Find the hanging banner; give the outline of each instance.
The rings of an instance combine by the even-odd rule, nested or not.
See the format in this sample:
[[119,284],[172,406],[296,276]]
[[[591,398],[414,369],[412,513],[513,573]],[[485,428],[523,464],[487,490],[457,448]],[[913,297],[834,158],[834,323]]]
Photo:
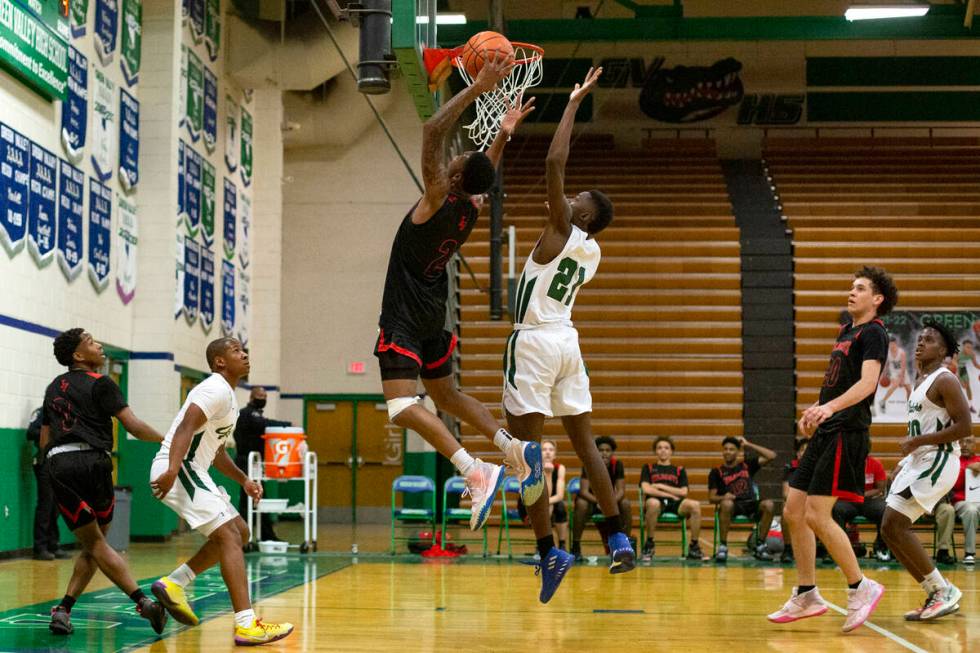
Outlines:
[[137,277],[138,221],[136,204],[122,196],[118,196],[118,207],[119,225],[117,231],[118,240],[116,244],[116,290],[124,305],[128,305],[135,296]]
[[205,247],[201,249],[200,286],[200,311],[201,325],[205,333],[210,333],[214,321],[215,307],[214,299],[215,267],[215,260],[214,253],[209,247]]
[[127,85],[131,87],[138,83],[138,78],[141,62],[142,0],[122,0],[122,31],[120,51],[121,55],[120,64],[124,79]]
[[233,100],[231,96],[226,94],[226,101],[225,105],[226,109],[226,130],[225,161],[229,172],[232,173],[236,171],[238,166],[239,140],[238,122],[239,108],[237,103]]
[[178,101],[179,113],[178,128],[184,126],[186,122],[186,108],[187,86],[188,73],[187,69],[188,63],[188,50],[185,45],[181,45],[180,76],[178,87]]
[[181,17],[182,25],[186,25],[188,23],[190,14],[190,0],[182,0],[181,5]]
[[250,293],[250,275],[245,271],[239,268],[238,273],[236,299],[236,327],[234,336],[241,342],[243,346],[247,346],[249,335]]
[[111,159],[115,149],[116,132],[115,123],[117,118],[116,107],[116,95],[115,84],[99,69],[94,70],[95,84],[93,102],[93,132],[91,160],[96,177],[100,182],[105,183],[111,178],[113,167]]
[[210,61],[212,62],[216,61],[220,50],[221,21],[220,8],[220,0],[206,0],[205,35],[204,37]]
[[30,140],[5,124],[0,123],[0,240],[10,256],[16,255],[24,245],[26,233],[30,167]]
[[197,318],[199,302],[200,247],[197,242],[190,238],[184,238],[184,277],[183,312],[188,324],[193,324]]
[[69,0],[71,36],[76,39],[85,35],[87,27],[87,16],[89,0]]
[[118,0],[96,0],[94,36],[94,47],[102,65],[107,66],[112,60],[116,45],[118,26]]
[[221,326],[222,335],[227,337],[233,335],[235,324],[235,288],[236,270],[233,262],[225,260],[222,263],[222,303]]
[[224,179],[224,192],[223,203],[224,207],[223,234],[223,243],[225,260],[234,261],[236,245],[237,213],[237,189],[233,181],[226,177]]
[[119,162],[118,177],[123,190],[128,193],[132,193],[139,180],[139,102],[125,91],[120,89],[120,99]]
[[174,316],[175,321],[179,318],[183,311],[184,283],[184,261],[185,257],[184,238],[182,234],[178,232],[176,235],[176,257],[175,276],[176,276]]
[[241,152],[240,156],[241,174],[242,181],[247,188],[250,184],[252,179],[253,166],[252,153],[253,150],[252,145],[253,130],[252,117],[244,107],[241,108]]
[[185,177],[184,188],[186,217],[185,222],[186,233],[191,238],[196,238],[200,224],[202,157],[192,148],[186,145],[184,166],[185,170]]
[[213,245],[214,237],[215,215],[215,167],[206,159],[202,159],[201,191],[200,195],[201,203],[200,207],[202,235],[205,246],[209,248]]
[[191,34],[195,43],[200,43],[205,31],[205,11],[205,0],[190,0],[190,24]]
[[63,274],[69,282],[73,281],[81,270],[83,245],[84,173],[79,169],[66,162],[60,161],[58,212],[56,233],[57,237],[57,260]]
[[250,264],[250,240],[251,218],[251,201],[249,197],[243,194],[238,199],[239,208],[239,226],[237,242],[239,257],[238,259],[239,265],[242,269],[247,269]]
[[107,287],[110,270],[112,190],[108,187],[93,179],[90,182],[89,207],[88,253],[88,270],[90,280],[97,291],[101,292]]
[[217,109],[218,81],[216,76],[206,66],[203,68],[204,76],[203,113],[203,138],[206,148],[209,153],[213,153],[216,147],[217,133]]
[[84,55],[73,47],[69,47],[68,54],[68,73],[66,97],[61,106],[61,142],[64,153],[71,162],[77,164],[83,158],[86,139],[88,116],[88,60]]
[[39,268],[48,265],[54,257],[56,220],[56,183],[58,159],[53,153],[36,144],[31,143],[31,156],[28,207],[28,248]]
[[190,136],[195,143],[199,140],[202,127],[203,115],[203,78],[202,65],[199,59],[192,51],[188,50],[186,97],[185,125]]
[[178,198],[177,221],[178,225],[182,224],[186,219],[185,163],[185,143],[180,139],[178,139],[178,169],[177,176]]

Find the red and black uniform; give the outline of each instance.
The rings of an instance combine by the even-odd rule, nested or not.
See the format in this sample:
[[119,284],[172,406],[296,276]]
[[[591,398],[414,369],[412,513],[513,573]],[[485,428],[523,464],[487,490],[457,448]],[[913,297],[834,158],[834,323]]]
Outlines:
[[113,446],[113,430],[111,418],[128,405],[119,388],[109,377],[82,370],[71,370],[54,379],[45,392],[42,423],[50,428],[50,442],[45,452],[56,502],[67,526],[72,530],[96,520],[100,525],[110,523],[113,515],[114,498],[110,452]]
[[457,344],[456,335],[445,330],[448,277],[445,267],[452,257],[467,240],[478,218],[478,209],[470,199],[450,193],[438,211],[424,224],[414,224],[411,218],[414,208],[405,216],[395,237],[390,256],[379,322],[380,331],[374,352],[379,360],[382,379],[442,378],[450,374],[452,369],[451,354]]
[[[817,428],[801,460],[799,469],[790,482],[790,487],[818,496],[833,496],[857,503],[863,502],[865,464],[870,444],[868,429],[871,422],[871,405],[874,397],[872,393],[856,404],[835,413]],[[888,338],[883,322],[877,319],[859,326],[849,323],[841,326],[821,388],[818,402],[822,405],[842,395],[860,380],[863,363],[867,360],[874,360],[883,365],[887,357]]]
[[783,467],[783,482],[790,482],[795,475],[796,471],[798,470],[800,461],[799,458],[794,458],[788,463]]
[[[689,486],[686,470],[682,466],[656,464],[656,465],[645,464],[641,471],[640,483],[658,483],[680,488]],[[661,504],[661,514],[667,513],[678,514],[681,500],[650,496],[649,498],[654,498],[659,500]]]
[[[606,466],[607,473],[608,473],[615,491],[616,480],[625,478],[625,468],[622,462],[614,456],[612,456]],[[598,504],[590,502],[592,506],[592,514],[602,514]],[[587,478],[587,470],[583,467],[581,476],[582,480]]]
[[758,511],[759,504],[754,483],[752,479],[761,467],[757,457],[752,457],[731,466],[723,465],[714,468],[709,472],[708,487],[720,496],[729,493],[735,495],[732,517],[741,515],[754,517]]

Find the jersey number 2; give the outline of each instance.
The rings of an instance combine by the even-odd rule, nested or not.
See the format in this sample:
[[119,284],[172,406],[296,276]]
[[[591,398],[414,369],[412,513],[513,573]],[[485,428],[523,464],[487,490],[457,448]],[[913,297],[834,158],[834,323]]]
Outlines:
[[585,280],[585,269],[578,264],[574,259],[567,257],[559,262],[557,271],[547,293],[548,297],[566,305],[570,304],[575,293]]

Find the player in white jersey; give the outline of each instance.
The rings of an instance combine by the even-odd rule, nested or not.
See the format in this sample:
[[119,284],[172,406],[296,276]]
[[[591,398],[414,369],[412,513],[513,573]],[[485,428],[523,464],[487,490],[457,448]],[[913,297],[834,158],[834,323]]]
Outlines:
[[151,466],[150,476],[153,493],[209,540],[195,555],[171,573],[153,584],[152,591],[174,618],[184,624],[196,625],[200,622],[186,599],[184,589],[199,574],[218,563],[235,612],[235,645],[257,645],[279,640],[289,635],[293,629],[292,624],[264,623],[256,618],[251,604],[242,547],[249,541],[248,527],[231,503],[227,493],[217,487],[208,471],[212,464],[223,474],[238,483],[253,500],[259,500],[263,493],[261,484],[251,480],[235,464],[224,448],[230,440],[239,414],[234,389],[250,369],[249,359],[240,342],[233,338],[221,338],[208,344],[206,356],[212,375],[191,390],[168,432]]
[[[600,249],[594,237],[612,222],[613,206],[606,196],[597,190],[585,191],[571,198],[565,198],[564,173],[576,111],[602,74],[602,68],[590,70],[583,83],[575,86],[551,143],[546,162],[548,221],[525,265],[515,301],[514,329],[505,350],[503,404],[511,434],[522,439],[540,441],[545,417],[560,417],[577,453],[585,465],[590,483],[606,518],[599,526],[608,539],[612,558],[611,573],[627,572],[634,567],[635,553],[622,528],[612,482],[594,442],[590,421],[592,405],[587,372],[580,351],[577,331],[572,326],[571,313],[577,291],[594,276],[600,259]],[[526,507],[537,539],[542,575],[541,602],[549,601],[575,557],[554,546],[546,494]]]
[[911,532],[911,526],[923,514],[932,512],[937,502],[952,489],[959,472],[959,440],[970,435],[971,423],[968,403],[955,375],[942,365],[945,357],[955,355],[958,349],[955,337],[943,324],[927,323],[918,336],[915,351],[915,357],[919,373],[917,383],[908,399],[908,438],[901,443],[902,452],[906,455],[899,464],[888,495],[882,526],[882,534],[890,549],[928,594],[924,605],[906,614],[904,619],[914,621],[934,619],[955,612],[959,607],[961,591],[942,576],[925,551],[918,537]]

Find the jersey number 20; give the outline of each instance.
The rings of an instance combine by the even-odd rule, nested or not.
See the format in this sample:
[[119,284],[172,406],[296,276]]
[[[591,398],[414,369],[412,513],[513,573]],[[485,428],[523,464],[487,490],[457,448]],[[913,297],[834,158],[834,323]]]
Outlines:
[[566,305],[570,304],[577,290],[585,281],[586,272],[574,259],[567,257],[559,262],[557,271],[547,293],[548,297]]

